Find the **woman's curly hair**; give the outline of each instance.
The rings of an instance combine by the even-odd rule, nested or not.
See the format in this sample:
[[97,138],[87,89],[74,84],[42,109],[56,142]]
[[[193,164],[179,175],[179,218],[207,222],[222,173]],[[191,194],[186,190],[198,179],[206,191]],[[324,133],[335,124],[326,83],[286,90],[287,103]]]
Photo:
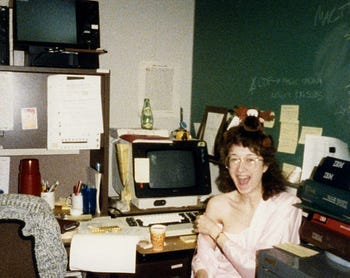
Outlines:
[[222,192],[229,192],[237,189],[225,165],[225,162],[232,146],[236,145],[249,148],[254,153],[264,158],[264,162],[268,167],[267,171],[262,175],[263,199],[265,200],[285,190],[288,183],[279,167],[277,160],[275,156],[276,149],[274,145],[272,137],[264,132],[262,124],[256,116],[247,116],[239,125],[231,128],[225,132],[219,146],[220,162],[220,171],[219,176],[216,180],[217,185]]

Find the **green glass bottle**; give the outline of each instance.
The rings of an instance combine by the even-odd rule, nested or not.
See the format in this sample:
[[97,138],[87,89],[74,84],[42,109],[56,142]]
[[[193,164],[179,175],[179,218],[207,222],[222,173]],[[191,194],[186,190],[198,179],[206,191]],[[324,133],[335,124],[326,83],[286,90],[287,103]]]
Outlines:
[[141,128],[144,129],[149,129],[149,130],[153,129],[153,115],[150,103],[150,99],[145,97],[143,107],[141,114]]

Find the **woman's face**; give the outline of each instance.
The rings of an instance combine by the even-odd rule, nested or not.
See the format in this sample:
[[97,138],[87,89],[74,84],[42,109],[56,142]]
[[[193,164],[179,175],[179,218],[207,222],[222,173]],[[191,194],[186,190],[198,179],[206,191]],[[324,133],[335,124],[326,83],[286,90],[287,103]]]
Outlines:
[[235,184],[238,191],[242,194],[256,193],[257,192],[262,193],[262,176],[264,172],[268,169],[268,166],[264,164],[263,158],[249,150],[249,148],[237,145],[233,145],[230,149],[227,159],[226,166],[228,169],[229,173]]

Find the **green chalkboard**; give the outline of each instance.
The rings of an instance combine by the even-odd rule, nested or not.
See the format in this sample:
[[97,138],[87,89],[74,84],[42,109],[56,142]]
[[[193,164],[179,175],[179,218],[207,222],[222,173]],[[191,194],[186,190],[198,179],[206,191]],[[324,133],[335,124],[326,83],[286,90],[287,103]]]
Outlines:
[[[323,136],[335,137],[349,144],[350,138],[350,1],[325,0],[221,0],[211,1],[197,0],[195,10],[195,26],[193,64],[192,112],[191,122],[200,122],[206,105],[232,108],[236,105],[254,106],[262,110],[273,110],[276,114],[276,122],[273,128],[267,130],[278,143],[280,125],[279,121],[281,105],[299,105],[300,132],[302,126],[323,127]],[[296,154],[278,153],[279,158],[285,162],[301,166],[303,157],[303,145],[298,144]]]

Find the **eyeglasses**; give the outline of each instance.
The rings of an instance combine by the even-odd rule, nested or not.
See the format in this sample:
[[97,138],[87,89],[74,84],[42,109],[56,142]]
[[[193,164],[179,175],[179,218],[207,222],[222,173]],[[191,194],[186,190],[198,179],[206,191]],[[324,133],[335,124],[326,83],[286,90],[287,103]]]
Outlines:
[[259,161],[263,161],[264,159],[262,158],[253,156],[239,157],[235,155],[230,155],[232,156],[228,156],[226,160],[226,167],[231,168],[235,168],[239,166],[243,162],[245,167],[248,168],[252,168],[256,167]]

